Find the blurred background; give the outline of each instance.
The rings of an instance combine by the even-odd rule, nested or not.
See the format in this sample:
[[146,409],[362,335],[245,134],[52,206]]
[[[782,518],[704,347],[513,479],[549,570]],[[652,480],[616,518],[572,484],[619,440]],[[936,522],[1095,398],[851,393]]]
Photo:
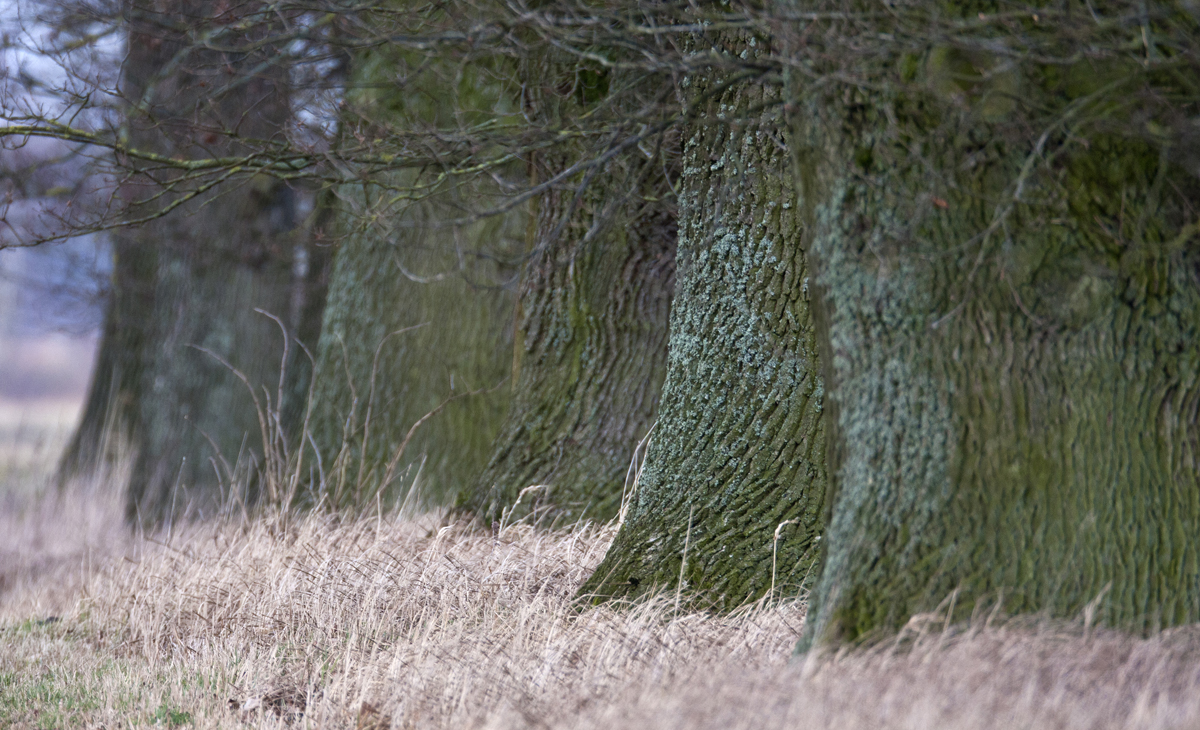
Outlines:
[[[29,246],[40,238],[56,235],[82,197],[100,193],[103,184],[86,149],[57,140],[34,138],[0,144],[0,470],[40,462],[48,469],[76,424],[93,367],[106,300],[111,264],[107,235],[86,235]],[[0,0],[0,96],[21,108],[46,110],[58,108],[52,91],[70,84],[65,67],[39,52],[53,31],[37,14],[39,3]],[[103,54],[116,54],[115,44],[105,40]]]
[[[39,462],[48,467],[74,427],[85,396],[98,344],[110,261],[102,236],[87,236],[55,244],[0,250],[0,462],[27,468]],[[36,201],[16,201],[11,208],[34,206]],[[10,150],[2,150],[0,155],[12,155]]]
[[13,248],[0,251],[0,430],[10,442],[22,429],[30,436],[69,429],[77,417],[94,360],[103,310],[107,261],[102,240],[92,236],[79,240],[33,248]]

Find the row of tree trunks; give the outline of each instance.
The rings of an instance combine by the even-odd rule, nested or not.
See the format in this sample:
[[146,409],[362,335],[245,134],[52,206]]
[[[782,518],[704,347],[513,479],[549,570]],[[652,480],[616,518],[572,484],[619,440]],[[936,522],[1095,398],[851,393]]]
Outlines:
[[[924,61],[924,88],[874,85],[795,90],[793,137],[778,145],[795,181],[770,191],[765,135],[695,130],[685,154],[677,296],[672,314],[671,357],[661,414],[639,491],[611,550],[581,592],[601,598],[636,596],[663,589],[694,591],[716,608],[731,608],[780,583],[780,566],[808,573],[823,500],[829,514],[805,641],[826,645],[896,630],[915,615],[939,609],[953,621],[991,610],[1076,617],[1142,630],[1200,619],[1200,557],[1191,537],[1200,526],[1197,468],[1200,356],[1194,344],[1200,322],[1200,258],[1193,246],[1197,178],[1164,145],[1138,132],[1140,120],[1103,113],[1084,143],[1033,136],[1026,116],[1085,98],[1133,67],[1111,62],[1049,75],[1036,67],[1023,79],[988,55],[933,48]],[[827,430],[828,495],[821,500],[822,457],[799,448],[780,402],[805,391],[790,385],[815,376],[819,349],[825,404],[801,399],[794,412],[811,437]],[[788,497],[740,477],[759,464],[777,470],[795,453],[804,453],[811,473]],[[792,301],[804,301],[803,328],[761,345],[749,337]],[[755,368],[797,345],[806,362],[775,392],[769,378],[786,368]],[[795,519],[802,559],[776,552]],[[753,105],[727,101],[704,121],[737,117],[730,110]],[[743,417],[741,395],[769,418]],[[803,297],[783,284],[798,271]],[[754,247],[756,229],[777,247]],[[771,203],[786,212],[773,224]],[[782,580],[798,588],[795,571]]]
[[[685,128],[678,216],[668,203],[661,159],[615,158],[592,179],[565,180],[540,200],[528,242],[519,214],[459,228],[439,223],[484,189],[450,186],[375,229],[350,225],[377,212],[370,189],[342,191],[344,238],[320,344],[310,422],[321,482],[334,505],[358,503],[420,460],[440,493],[461,490],[458,505],[490,521],[532,514],[551,524],[582,517],[623,519],[614,544],[581,593],[602,601],[676,589],[700,605],[727,610],[768,594],[793,595],[813,586],[806,641],[826,645],[897,629],[914,615],[941,609],[953,620],[991,609],[1075,616],[1141,629],[1200,620],[1200,488],[1197,459],[1200,406],[1200,255],[1193,243],[1200,185],[1159,131],[1174,122],[1153,93],[1137,120],[1097,106],[1106,123],[1058,135],[1029,133],[1049,112],[1073,114],[1134,63],[1054,68],[948,48],[929,48],[920,59],[865,60],[853,70],[864,78],[923,73],[920,84],[836,84],[775,90],[696,76],[688,93],[705,107]],[[250,310],[286,311],[295,298],[288,189],[250,181],[245,195],[212,195],[119,239],[114,297],[88,416],[67,462],[96,460],[102,424],[117,423],[140,451],[129,496],[131,516],[160,515],[216,464],[245,455],[259,421],[225,359],[258,384],[281,376],[269,322]],[[126,83],[133,97],[152,99],[153,116],[131,116],[135,142],[171,155],[196,155],[195,118],[269,137],[287,120],[282,80],[265,75],[214,101],[189,91],[204,74],[153,78],[175,41],[135,29]],[[549,105],[530,116],[551,123],[606,100],[614,80],[577,68],[569,85],[552,63],[532,66],[525,93]],[[627,486],[628,459],[657,418],[639,481]],[[414,120],[438,118],[437,103],[384,100]],[[515,315],[506,264],[528,249]],[[474,111],[502,115],[492,92],[469,84]],[[539,180],[566,169],[566,159],[534,167]],[[965,17],[984,19],[991,4],[968,5]]]
[[[217,186],[191,199],[164,216],[115,234],[113,287],[96,371],[79,429],[65,455],[60,472],[64,479],[108,465],[118,451],[134,455],[127,495],[128,518],[151,524],[188,508],[203,514],[215,508],[235,481],[244,485],[264,457],[259,413],[239,374],[255,388],[266,387],[277,401],[284,341],[277,324],[254,309],[276,315],[293,330],[305,328],[299,317],[319,317],[323,257],[311,256],[297,232],[297,193],[279,182],[258,178]],[[243,143],[232,141],[231,131],[244,139],[271,140],[281,135],[290,115],[285,69],[262,63],[265,51],[227,52],[188,50],[192,38],[180,28],[202,27],[215,21],[207,4],[180,2],[163,11],[154,3],[127,3],[129,46],[121,88],[128,102],[129,143],[139,148],[184,160],[239,152]],[[196,184],[147,168],[132,172],[122,184],[122,192],[131,205],[127,215],[135,219],[189,195]],[[227,89],[229,68],[259,70]],[[305,383],[291,384],[288,389],[306,391]]]
[[685,142],[680,198],[679,281],[671,315],[668,368],[662,406],[637,489],[613,546],[581,592],[599,598],[642,596],[667,587],[682,590],[705,605],[729,610],[770,591],[793,595],[803,586],[814,565],[825,487],[822,388],[808,298],[808,271],[800,244],[801,228],[790,178],[790,162],[774,97],[758,86],[743,83],[721,90],[718,79],[694,78],[690,90],[696,99],[712,96]]

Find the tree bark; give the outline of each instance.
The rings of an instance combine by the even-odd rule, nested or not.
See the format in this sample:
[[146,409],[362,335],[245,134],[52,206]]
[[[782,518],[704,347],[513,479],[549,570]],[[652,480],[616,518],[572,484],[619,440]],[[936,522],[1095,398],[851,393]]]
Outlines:
[[[311,266],[298,277],[293,272],[297,247],[295,192],[279,182],[258,178],[220,185],[156,219],[114,234],[114,286],[97,368],[83,419],[61,468],[63,478],[103,466],[120,440],[135,454],[127,490],[127,514],[132,521],[153,523],[187,510],[209,512],[234,489],[253,489],[253,475],[263,458],[259,414],[245,385],[231,367],[243,374],[266,406],[260,387],[268,388],[275,408],[281,373],[282,338],[275,322],[253,311],[258,308],[287,320],[299,287],[321,274]],[[181,29],[215,22],[205,4],[180,2],[161,12],[148,3],[130,2],[126,8],[130,44],[121,87],[130,104],[128,123],[130,144],[161,154],[188,159],[235,153],[246,145],[230,136],[267,141],[281,134],[290,113],[284,69],[269,66],[244,78],[238,74],[260,66],[266,51],[221,52],[192,48]],[[132,219],[141,218],[188,194],[195,183],[140,167],[122,185]],[[321,308],[319,286],[297,312]],[[293,330],[304,328],[300,322],[289,322]]]
[[[1021,101],[996,106],[985,82],[953,95],[850,90],[807,98],[798,123],[803,146],[797,177],[802,182],[826,363],[834,495],[824,565],[810,604],[807,639],[823,645],[896,630],[918,613],[936,611],[954,621],[994,610],[1073,617],[1136,629],[1184,624],[1200,619],[1200,484],[1197,473],[1200,354],[1200,258],[1194,245],[1197,180],[1146,137],[1115,126],[1122,119],[1108,110],[1097,125],[1076,124],[1070,137],[1038,141],[1028,114],[1061,108],[1113,79],[1089,61],[1063,75],[1080,83],[1058,85],[1040,68],[1022,78]],[[931,140],[929,144],[897,144],[897,139]]]
[[686,141],[680,198],[679,283],[671,315],[668,369],[659,419],[651,439],[643,473],[615,542],[580,593],[599,599],[643,596],[659,590],[680,590],[702,605],[728,610],[775,589],[777,594],[794,594],[801,588],[814,562],[825,480],[822,418],[822,389],[808,299],[808,270],[799,243],[802,228],[794,206],[788,154],[779,135],[780,118],[761,87],[740,85],[721,91],[714,80],[694,79],[692,93],[716,95]]
[[[482,470],[509,403],[516,279],[526,247],[527,214],[524,207],[470,221],[477,210],[500,207],[513,183],[482,178],[436,180],[437,170],[393,172],[366,184],[337,188],[332,206],[335,236],[334,270],[317,353],[316,374],[309,418],[312,492],[305,499],[337,508],[361,508],[405,498],[417,482],[422,502],[449,502]],[[350,75],[342,127],[353,140],[386,140],[394,130],[403,136],[424,129],[435,140],[484,121],[502,125],[515,114],[516,100],[505,73],[486,57],[457,58],[398,45],[361,48],[349,59]],[[433,11],[406,19],[406,33],[437,33],[458,19]],[[519,182],[522,171],[509,167],[491,171]]]
[[524,218],[522,210],[467,226],[451,226],[440,223],[465,214],[455,195],[481,196],[480,185],[467,184],[400,211],[378,208],[377,192],[342,190],[342,226],[354,228],[339,242],[318,354],[309,428],[319,455],[316,498],[337,507],[374,505],[376,496],[392,503],[412,484],[419,467],[422,496],[438,502],[450,498],[483,467],[508,403],[512,353],[512,314],[517,263],[524,248]]
[[459,503],[489,522],[534,514],[543,524],[568,523],[579,519],[608,520],[617,514],[633,451],[653,423],[665,369],[668,317],[674,281],[675,217],[673,207],[663,203],[665,187],[655,161],[632,166],[613,163],[596,177],[606,180],[578,193],[573,185],[549,192],[539,203],[536,246],[526,268],[520,294],[521,330],[518,344],[513,402],[486,468]]

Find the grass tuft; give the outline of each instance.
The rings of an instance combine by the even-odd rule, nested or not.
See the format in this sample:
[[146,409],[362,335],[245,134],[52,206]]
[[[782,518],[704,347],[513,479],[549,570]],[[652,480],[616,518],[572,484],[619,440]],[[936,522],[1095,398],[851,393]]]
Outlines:
[[1021,622],[946,628],[935,616],[914,623],[903,637],[871,647],[789,661],[804,620],[805,602],[761,603],[726,616],[676,612],[673,593],[635,606],[589,608],[572,600],[575,591],[603,555],[616,527],[583,524],[555,533],[515,524],[495,534],[446,523],[443,514],[357,516],[277,514],[202,523],[135,538],[122,529],[118,500],[93,483],[62,495],[48,493],[0,516],[0,726],[18,728],[264,728],[317,727],[395,730],[415,728],[976,728],[1175,728],[1200,726],[1200,630],[1190,627],[1144,639],[1075,625]]

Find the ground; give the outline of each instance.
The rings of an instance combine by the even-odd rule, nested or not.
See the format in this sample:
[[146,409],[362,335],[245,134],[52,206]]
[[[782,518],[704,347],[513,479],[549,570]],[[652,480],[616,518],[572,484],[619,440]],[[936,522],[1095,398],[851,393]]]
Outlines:
[[805,617],[804,601],[761,602],[725,617],[681,612],[674,591],[635,607],[582,608],[573,593],[600,559],[616,527],[585,525],[550,533],[516,523],[491,534],[447,523],[441,514],[376,514],[354,518],[238,514],[216,522],[172,527],[156,535],[131,535],[120,524],[120,501],[100,482],[74,485],[61,497],[46,488],[48,471],[25,459],[16,468],[9,448],[9,463],[0,475],[0,639],[0,728],[317,727],[369,729],[456,728],[1170,728],[1200,726],[1200,626],[1140,639],[1087,626],[981,616],[968,626],[946,626],[938,616],[922,617],[897,638],[838,654],[792,657]]

